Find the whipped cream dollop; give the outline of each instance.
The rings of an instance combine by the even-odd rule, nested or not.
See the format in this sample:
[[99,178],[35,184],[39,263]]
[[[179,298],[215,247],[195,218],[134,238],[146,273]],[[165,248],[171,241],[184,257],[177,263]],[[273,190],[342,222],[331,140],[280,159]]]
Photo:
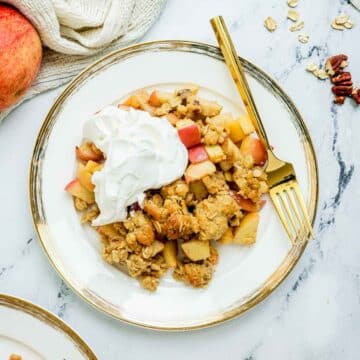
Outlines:
[[83,129],[83,137],[91,141],[104,153],[106,158],[103,168],[92,175],[92,182],[95,186],[95,199],[100,211],[99,216],[93,221],[93,225],[97,226],[125,220],[127,216],[127,207],[136,202],[142,203],[145,197],[144,191],[151,189],[157,189],[174,181],[183,175],[188,161],[188,154],[177,133],[176,129],[164,118],[153,117],[147,112],[132,109],[128,111],[112,106],[108,106],[87,120]]

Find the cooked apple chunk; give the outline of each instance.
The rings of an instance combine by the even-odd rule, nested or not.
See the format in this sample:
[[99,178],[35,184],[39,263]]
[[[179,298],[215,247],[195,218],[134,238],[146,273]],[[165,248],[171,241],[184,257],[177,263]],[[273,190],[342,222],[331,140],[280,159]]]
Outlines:
[[197,180],[190,183],[190,190],[193,194],[194,193],[196,200],[200,201],[208,196],[208,192],[207,189],[204,184],[201,180]]
[[244,114],[237,118],[237,120],[240,124],[243,132],[244,132],[245,135],[248,135],[254,132],[255,132],[255,130],[254,126],[251,121],[248,115],[246,114]]
[[226,157],[220,145],[212,145],[210,146],[205,146],[205,148],[210,160],[214,163],[218,163],[225,159]]
[[231,229],[229,228],[228,228],[221,238],[217,241],[220,243],[224,245],[232,243],[234,239],[234,236]]
[[198,261],[207,259],[210,255],[210,249],[209,242],[207,241],[196,240],[192,240],[182,244],[181,247],[185,255],[192,261]]
[[232,165],[241,158],[241,154],[240,150],[233,141],[229,138],[227,138],[222,145],[222,149],[226,156],[226,162]]
[[248,213],[242,220],[240,224],[235,231],[234,238],[234,243],[244,245],[250,245],[256,242],[257,228],[258,228],[259,220],[259,213],[257,212],[251,212],[253,213]]
[[65,190],[71,194],[73,196],[79,198],[89,204],[93,204],[95,202],[94,193],[88,190],[83,186],[81,184],[78,179],[76,179],[72,181],[65,187]]
[[188,157],[191,163],[198,163],[206,160],[209,158],[208,153],[204,146],[202,145],[198,145],[193,147],[188,150]]
[[249,154],[253,157],[255,165],[264,165],[267,160],[267,152],[260,140],[251,136],[246,136],[242,142],[240,147],[240,151],[244,154]]
[[163,255],[166,263],[168,267],[176,267],[177,265],[177,242],[175,241],[167,241],[164,246]]
[[94,172],[97,171],[101,170],[101,169],[103,165],[90,160],[90,162],[89,160],[85,166],[81,163],[78,164],[77,177],[82,186],[84,186],[87,190],[92,191],[94,191],[95,186],[93,184],[91,179]]
[[194,146],[199,144],[201,141],[201,136],[199,128],[197,124],[191,120],[181,120],[176,123],[176,126],[178,130],[178,134],[183,144],[188,148],[190,148]]
[[94,161],[98,161],[103,160],[104,157],[102,152],[98,149],[96,148],[94,144],[90,143],[85,143],[81,145],[76,147],[76,155],[79,160],[83,161],[87,161],[91,160]]
[[207,160],[200,163],[194,164],[190,164],[186,170],[185,173],[185,179],[187,183],[189,183],[196,180],[199,180],[206,176],[216,172],[216,167],[211,161]]

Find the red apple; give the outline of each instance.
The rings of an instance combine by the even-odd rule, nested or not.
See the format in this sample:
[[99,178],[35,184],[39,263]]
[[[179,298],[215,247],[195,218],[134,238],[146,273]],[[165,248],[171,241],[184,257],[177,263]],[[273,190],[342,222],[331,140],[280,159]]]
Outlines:
[[208,154],[204,146],[202,145],[198,145],[194,147],[193,147],[188,150],[188,154],[190,162],[193,163],[198,163],[204,161],[208,159]]
[[42,56],[42,48],[40,38],[37,32],[31,23],[18,11],[13,7],[0,3],[0,111],[17,102],[24,94],[35,78],[39,70]]
[[[195,123],[191,123],[189,124],[178,128],[178,134],[180,138],[184,145],[188,148],[190,148],[201,143],[201,137],[199,128]],[[179,121],[176,125],[178,126]]]
[[255,138],[250,135],[251,136],[246,136],[241,143],[240,147],[240,151],[244,154],[249,154],[253,157],[255,165],[264,165],[267,160],[267,152],[265,148],[261,142],[258,138]]

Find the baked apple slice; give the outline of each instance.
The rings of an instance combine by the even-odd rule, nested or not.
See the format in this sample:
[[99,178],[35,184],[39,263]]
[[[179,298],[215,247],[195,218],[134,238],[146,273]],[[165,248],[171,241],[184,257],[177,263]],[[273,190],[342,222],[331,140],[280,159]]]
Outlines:
[[249,199],[246,199],[234,191],[230,191],[230,194],[238,204],[242,210],[249,212],[254,212],[259,211],[259,207],[254,202]]
[[259,221],[259,214],[258,212],[254,212],[252,213],[248,213],[242,220],[240,224],[235,231],[234,238],[234,243],[244,245],[250,245],[256,242],[256,238]]
[[88,161],[86,165],[79,163],[77,173],[77,177],[82,186],[84,186],[86,189],[90,191],[94,191],[95,186],[93,185],[92,180],[92,175],[93,175],[95,171],[99,171],[104,166],[91,160],[89,161]]
[[191,181],[199,180],[208,175],[212,174],[216,172],[216,167],[211,161],[207,160],[200,163],[194,164],[190,164],[186,170],[185,173],[185,181],[188,183],[193,182]]
[[103,153],[98,149],[96,148],[94,144],[90,143],[86,142],[88,143],[85,143],[80,146],[76,146],[76,150],[75,150],[77,158],[82,161],[90,161],[88,160],[96,161],[100,161],[104,159]]
[[65,186],[65,190],[71,194],[73,196],[79,198],[89,204],[93,204],[95,202],[94,193],[90,191],[83,186],[81,184],[78,179],[75,179]]
[[243,114],[236,120],[239,122],[243,132],[246,135],[248,135],[254,132],[255,132],[255,130],[254,126],[249,117],[247,114]]
[[228,228],[221,238],[217,241],[220,243],[224,245],[232,243],[234,239],[234,236],[231,229],[229,228]]
[[145,104],[148,104],[149,96],[148,92],[145,90],[143,89],[138,91],[132,95],[121,104],[127,106],[134,108],[135,109],[143,109]]
[[205,148],[209,158],[213,163],[218,163],[225,159],[226,157],[223,150],[220,145],[206,145]]
[[267,160],[267,152],[265,148],[259,139],[252,136],[246,136],[241,143],[240,147],[240,151],[244,154],[249,154],[253,157],[255,165],[264,165]]
[[176,123],[176,126],[178,130],[178,134],[183,144],[188,148],[190,148],[201,143],[201,137],[200,130],[197,124],[191,120],[181,120]]
[[203,145],[198,145],[193,147],[188,150],[188,156],[191,163],[195,164],[206,160],[209,158],[208,153]]
[[171,93],[163,92],[156,90],[154,90],[150,95],[148,102],[149,104],[150,105],[154,107],[159,107],[163,104],[167,102],[171,99],[172,95]]
[[164,246],[163,253],[164,258],[166,263],[169,267],[176,267],[177,265],[177,242],[175,241],[167,241]]
[[198,261],[206,259],[210,256],[210,249],[209,242],[207,241],[195,240],[190,240],[192,241],[184,242],[181,246],[181,247],[185,255],[192,261]]
[[189,186],[192,193],[194,193],[196,200],[200,201],[201,200],[202,200],[208,196],[208,191],[202,180],[198,180],[191,182]]

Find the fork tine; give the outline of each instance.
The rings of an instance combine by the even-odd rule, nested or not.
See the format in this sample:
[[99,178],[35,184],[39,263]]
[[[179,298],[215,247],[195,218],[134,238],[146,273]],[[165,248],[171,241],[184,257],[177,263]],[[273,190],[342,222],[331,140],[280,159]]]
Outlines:
[[284,208],[288,218],[294,230],[295,234],[295,240],[296,238],[297,230],[297,226],[295,222],[294,217],[290,209],[288,202],[285,197],[286,190],[284,188],[284,191],[279,192],[278,195]]
[[279,217],[292,243],[295,244],[295,240],[286,220],[285,214],[284,214],[276,193],[270,190],[270,195],[277,212]]
[[[294,212],[299,223],[300,227],[299,236],[303,231],[306,232],[306,227],[300,214],[292,193],[292,189],[290,188],[288,188],[285,192],[291,204],[293,212]],[[301,240],[300,236],[299,237]]]
[[296,195],[298,202],[302,211],[303,215],[305,219],[305,222],[310,233],[312,238],[314,239],[314,235],[311,223],[310,222],[305,204],[305,203],[301,194],[299,187],[297,183],[293,183],[292,186]]

